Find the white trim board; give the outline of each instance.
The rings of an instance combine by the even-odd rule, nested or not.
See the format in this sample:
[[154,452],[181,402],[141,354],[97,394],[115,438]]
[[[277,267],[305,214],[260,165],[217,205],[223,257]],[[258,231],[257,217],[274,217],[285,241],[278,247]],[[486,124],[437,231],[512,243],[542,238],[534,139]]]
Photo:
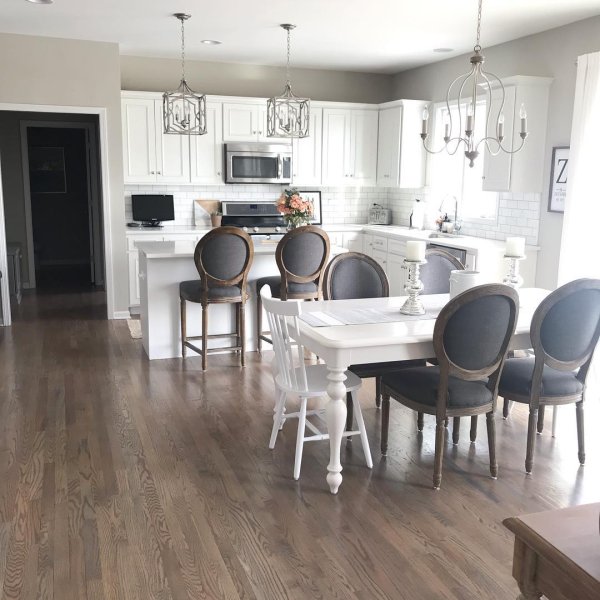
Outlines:
[[0,281],[0,300],[2,311],[1,326],[11,326],[11,319],[10,291],[9,286],[8,261],[7,256],[6,236],[4,224],[4,210],[3,193],[1,173],[1,155],[0,158],[0,220],[2,224],[0,227],[0,271],[2,274]]
[[[0,103],[0,111],[76,114],[89,114],[98,115],[99,119],[98,131],[99,135],[101,183],[103,199],[102,204],[103,230],[105,283],[107,306],[107,319],[120,318],[114,311],[114,281],[112,247],[110,182],[109,173],[108,146],[107,109],[102,107],[91,107]],[[5,237],[5,224],[4,213],[3,209],[0,213],[0,243]],[[2,266],[2,256],[6,262],[6,241],[0,248],[0,269]]]

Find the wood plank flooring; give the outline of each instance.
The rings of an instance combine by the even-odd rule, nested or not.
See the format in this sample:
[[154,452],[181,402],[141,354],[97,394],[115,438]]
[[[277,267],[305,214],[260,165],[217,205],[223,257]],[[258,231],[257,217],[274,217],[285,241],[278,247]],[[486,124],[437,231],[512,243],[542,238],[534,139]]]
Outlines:
[[447,443],[441,492],[431,490],[434,426],[428,419],[423,434],[417,434],[415,415],[398,405],[392,405],[389,456],[382,460],[379,451],[380,412],[374,408],[372,380],[359,392],[376,466],[367,470],[358,440],[343,449],[344,480],[338,496],[330,496],[325,482],[328,442],[305,446],[301,480],[292,480],[295,439],[294,423],[286,425],[273,452],[267,447],[272,420],[273,392],[269,366],[272,354],[249,354],[247,367],[241,370],[234,355],[210,356],[208,372],[202,373],[199,358],[147,362],[139,340],[131,340],[126,322],[102,320],[102,294],[66,294],[62,296],[26,296],[12,329],[0,328],[0,598],[73,600],[264,599],[425,600],[514,599],[519,592],[511,576],[512,538],[500,523],[507,516],[600,500],[598,423],[598,401],[586,404],[588,466],[578,468],[574,408],[563,408],[558,438],[550,437],[550,413],[542,436],[538,436],[533,476],[524,475],[526,413],[517,406],[508,422],[497,417],[499,480],[490,480],[484,421],[476,444],[469,444],[468,423],[464,419],[459,446]]

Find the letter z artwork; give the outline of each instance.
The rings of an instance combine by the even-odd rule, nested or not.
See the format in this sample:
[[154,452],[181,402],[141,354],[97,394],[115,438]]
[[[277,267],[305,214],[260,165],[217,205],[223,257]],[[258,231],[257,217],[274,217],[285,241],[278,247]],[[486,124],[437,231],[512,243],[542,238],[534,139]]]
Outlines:
[[552,164],[549,195],[548,208],[548,212],[564,212],[565,205],[568,175],[569,147],[554,147],[552,155]]

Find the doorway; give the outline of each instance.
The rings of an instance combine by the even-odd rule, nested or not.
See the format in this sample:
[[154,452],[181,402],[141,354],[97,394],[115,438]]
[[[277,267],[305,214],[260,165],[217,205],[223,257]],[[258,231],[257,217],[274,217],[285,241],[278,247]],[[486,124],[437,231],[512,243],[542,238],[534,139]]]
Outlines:
[[102,223],[99,188],[99,168],[97,162],[96,133],[94,123],[47,123],[21,121],[21,134],[25,208],[27,227],[28,273],[29,287],[44,291],[55,289],[68,289],[79,290],[92,287],[103,287],[104,275],[102,248]]

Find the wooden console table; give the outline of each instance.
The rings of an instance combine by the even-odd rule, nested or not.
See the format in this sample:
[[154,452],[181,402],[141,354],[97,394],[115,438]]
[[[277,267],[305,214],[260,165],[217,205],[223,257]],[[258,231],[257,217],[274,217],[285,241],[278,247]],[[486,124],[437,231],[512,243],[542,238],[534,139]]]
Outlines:
[[538,513],[505,519],[503,524],[515,534],[515,541],[513,563],[513,575],[517,582],[521,591],[520,600],[538,600],[542,595],[551,600],[600,600],[600,534],[599,527],[600,503],[569,508]]

